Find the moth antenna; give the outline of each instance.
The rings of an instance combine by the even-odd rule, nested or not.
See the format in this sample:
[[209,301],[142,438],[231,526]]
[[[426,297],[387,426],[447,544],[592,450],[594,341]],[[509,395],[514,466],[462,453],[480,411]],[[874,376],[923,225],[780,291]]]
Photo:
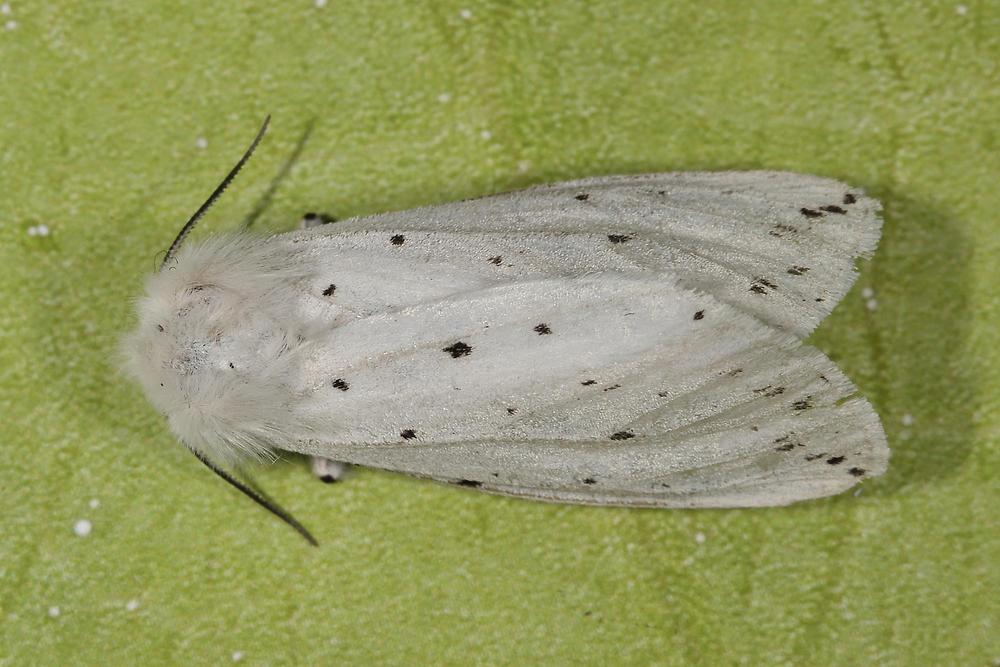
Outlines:
[[289,513],[259,490],[254,489],[234,477],[197,450],[191,449],[192,453],[215,474],[237,489],[259,505],[276,516],[294,529],[313,546],[318,546],[318,543],[311,533]]
[[270,114],[265,119],[261,128],[252,142],[241,158],[207,199],[183,226],[168,250],[161,265],[160,270],[173,258],[187,236],[192,230],[199,220],[214,203],[238,173],[251,156],[264,135],[270,120]]

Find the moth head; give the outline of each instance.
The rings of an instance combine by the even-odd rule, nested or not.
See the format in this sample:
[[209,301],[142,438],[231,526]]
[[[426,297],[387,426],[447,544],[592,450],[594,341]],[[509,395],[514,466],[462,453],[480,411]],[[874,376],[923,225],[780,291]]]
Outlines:
[[291,526],[313,545],[318,544],[306,529],[251,482],[242,481],[222,467],[248,458],[275,458],[271,444],[281,435],[277,417],[288,411],[287,370],[280,363],[288,348],[288,334],[268,302],[275,272],[269,272],[271,251],[265,241],[245,234],[213,239],[194,246],[181,247],[190,231],[242,168],[262,138],[269,121],[269,116],[240,160],[182,228],[168,250],[159,271],[147,280],[145,295],[137,301],[138,325],[122,341],[123,368],[142,386],[148,399],[167,419],[172,430],[197,457],[217,475]]
[[[269,447],[259,436],[227,430],[243,416],[243,410],[231,410],[235,404],[250,410],[253,400],[220,371],[235,370],[236,360],[224,358],[240,351],[231,338],[234,331],[245,333],[244,312],[258,265],[247,253],[260,246],[250,237],[209,241],[193,247],[183,245],[187,236],[248,161],[269,125],[269,115],[242,157],[178,232],[157,273],[147,280],[145,296],[138,302],[139,325],[123,342],[124,369],[142,385],[150,402],[167,417],[174,432],[190,447],[231,462],[246,454],[260,457],[269,454]],[[274,338],[274,332],[258,326],[255,335]]]
[[271,415],[287,407],[289,388],[280,374],[288,347],[287,333],[276,318],[254,298],[254,279],[237,287],[239,265],[218,265],[211,251],[217,240],[185,249],[175,269],[160,272],[148,279],[145,295],[137,302],[138,325],[124,340],[125,370],[141,385],[149,401],[167,419],[172,430],[188,446],[230,464],[245,458],[272,458],[271,445],[278,437]]

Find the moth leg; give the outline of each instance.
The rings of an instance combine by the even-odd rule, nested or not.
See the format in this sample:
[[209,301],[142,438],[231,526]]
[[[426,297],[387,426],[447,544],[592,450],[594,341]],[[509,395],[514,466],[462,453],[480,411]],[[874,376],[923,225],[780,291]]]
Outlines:
[[299,229],[308,229],[330,223],[338,220],[333,216],[324,213],[306,212],[299,222]]
[[311,459],[311,466],[313,474],[319,479],[325,483],[333,483],[341,480],[345,476],[350,464],[335,461],[322,457],[313,456]]

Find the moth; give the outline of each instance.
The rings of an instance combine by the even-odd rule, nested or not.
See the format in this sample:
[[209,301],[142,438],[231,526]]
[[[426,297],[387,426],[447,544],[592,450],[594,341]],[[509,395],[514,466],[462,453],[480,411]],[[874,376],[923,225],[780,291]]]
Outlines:
[[822,352],[802,342],[843,297],[856,278],[855,259],[873,254],[880,235],[880,204],[856,188],[818,176],[766,171],[666,173],[588,178],[436,206],[362,217],[271,236],[237,232],[185,244],[189,232],[250,156],[268,127],[266,122],[239,162],[181,230],[138,302],[138,326],[123,341],[127,369],[179,439],[212,470],[314,541],[305,528],[258,489],[228,470],[287,451],[310,455],[320,476],[335,480],[345,463],[390,470],[478,490],[545,501],[640,507],[684,508],[776,506],[836,494],[886,470],[889,452],[878,416],[848,378]]

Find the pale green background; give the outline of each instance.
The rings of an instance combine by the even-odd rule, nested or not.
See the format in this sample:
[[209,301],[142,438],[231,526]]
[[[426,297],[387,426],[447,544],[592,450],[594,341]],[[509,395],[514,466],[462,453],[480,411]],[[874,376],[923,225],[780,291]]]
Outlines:
[[[296,2],[11,2],[0,22],[0,448],[0,665],[226,664],[240,650],[246,665],[364,664],[984,665],[1000,659],[998,504],[1000,201],[998,170],[1000,11],[996,2],[452,2],[448,3]],[[764,511],[649,511],[554,506],[495,497],[363,470],[334,488],[314,482],[300,460],[260,473],[261,482],[318,534],[317,550],[214,478],[177,444],[135,388],[116,375],[116,339],[131,322],[130,301],[176,231],[243,149],[267,112],[275,118],[260,152],[195,236],[230,228],[251,210],[313,116],[317,130],[259,222],[262,230],[288,230],[306,209],[346,216],[453,200],[546,181],[618,172],[751,168],[786,169],[832,176],[864,188],[886,202],[885,238],[856,286],[813,339],[858,383],[882,417],[894,453],[889,473],[842,497]],[[74,536],[73,522],[84,517],[94,522],[89,538]],[[875,289],[877,309],[865,309],[863,287]],[[27,235],[38,222],[52,229],[46,239]]]

